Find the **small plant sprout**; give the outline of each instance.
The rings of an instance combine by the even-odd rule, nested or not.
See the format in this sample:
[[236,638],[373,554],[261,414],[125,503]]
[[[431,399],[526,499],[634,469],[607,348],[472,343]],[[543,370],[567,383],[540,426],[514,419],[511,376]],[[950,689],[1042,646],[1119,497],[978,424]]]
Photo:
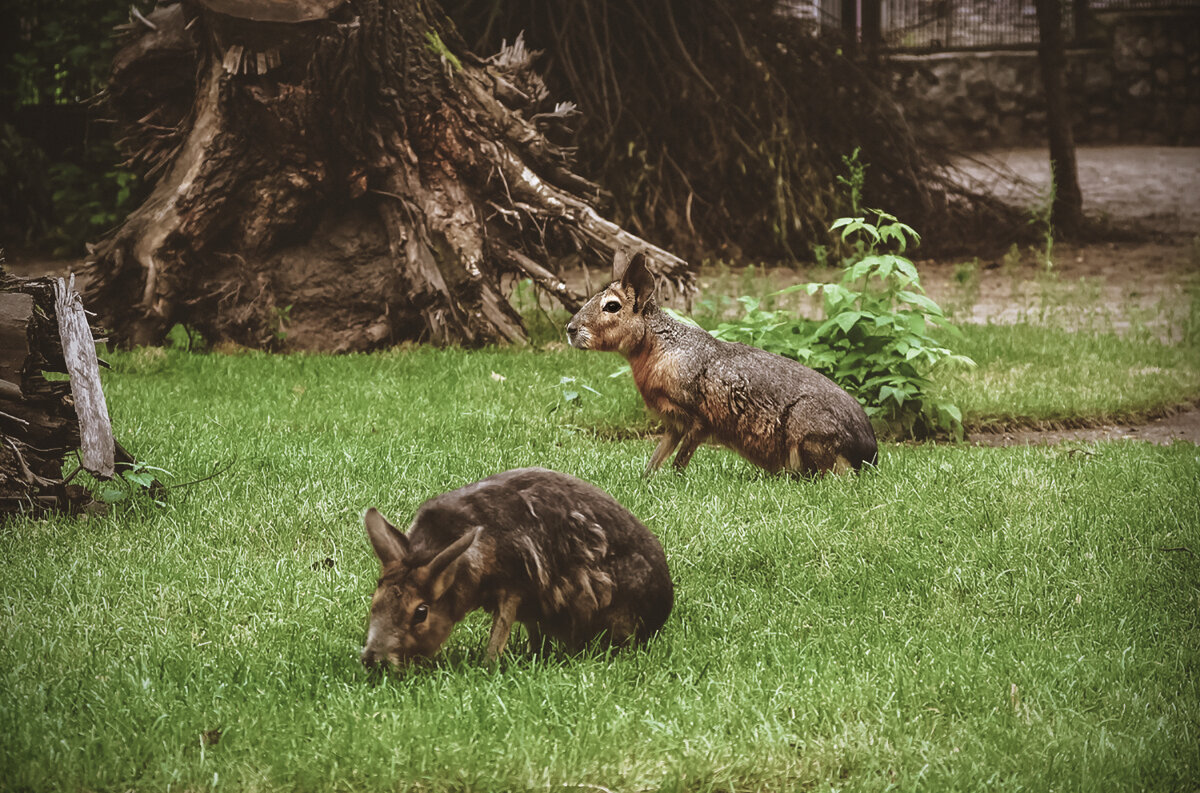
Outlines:
[[561,376],[558,387],[565,402],[579,404],[581,397],[580,389],[586,390],[597,396],[601,396],[600,392],[585,383],[576,381],[576,378],[569,376]]
[[[122,470],[112,479],[98,484],[93,494],[97,500],[107,504],[113,504],[128,500],[132,495],[145,493],[153,496],[157,479],[155,472],[170,476],[170,472],[158,467],[141,462],[134,462],[129,467]],[[163,502],[155,498],[155,505],[164,506]]]
[[1052,178],[1047,192],[1038,203],[1031,207],[1029,223],[1041,231],[1043,239],[1043,249],[1035,252],[1041,260],[1046,271],[1052,270],[1054,265],[1053,254],[1055,230],[1053,223],[1053,207],[1056,199],[1057,187],[1055,182]]

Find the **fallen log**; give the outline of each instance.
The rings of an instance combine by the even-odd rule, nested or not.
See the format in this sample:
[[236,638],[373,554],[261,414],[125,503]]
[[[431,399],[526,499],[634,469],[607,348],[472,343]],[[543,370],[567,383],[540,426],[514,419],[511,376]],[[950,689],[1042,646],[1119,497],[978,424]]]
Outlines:
[[[71,282],[47,278],[23,279],[9,275],[0,264],[0,514],[39,513],[49,510],[76,511],[93,501],[87,489],[70,482],[80,469],[99,479],[111,479],[118,461],[131,461],[115,443],[99,377],[99,362],[95,353],[95,342],[72,277]],[[71,474],[64,476],[64,460],[80,449],[80,464]],[[69,374],[68,380],[47,380],[45,371]]]

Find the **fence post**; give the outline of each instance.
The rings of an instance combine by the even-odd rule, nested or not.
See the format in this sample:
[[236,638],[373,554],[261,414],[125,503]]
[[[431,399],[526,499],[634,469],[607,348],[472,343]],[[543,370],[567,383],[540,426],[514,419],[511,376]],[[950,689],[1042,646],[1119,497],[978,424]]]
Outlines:
[[1088,39],[1089,21],[1089,4],[1088,0],[1072,0],[1073,6],[1073,28],[1071,41],[1076,47],[1086,43]]
[[882,0],[861,0],[861,36],[863,49],[869,53],[878,51],[882,45]]
[[841,12],[840,19],[841,30],[843,34],[847,48],[854,51],[857,47],[858,37],[858,14],[857,10],[858,0],[841,0],[840,5]]

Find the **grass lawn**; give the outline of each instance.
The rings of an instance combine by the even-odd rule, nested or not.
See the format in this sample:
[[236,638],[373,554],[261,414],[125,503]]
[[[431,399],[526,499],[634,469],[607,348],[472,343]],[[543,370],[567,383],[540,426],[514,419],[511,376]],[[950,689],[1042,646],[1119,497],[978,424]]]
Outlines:
[[[1179,790],[1196,786],[1200,768],[1200,449],[1125,442],[1078,447],[998,449],[884,444],[878,471],[808,482],[764,476],[729,451],[701,448],[684,476],[639,477],[653,442],[620,429],[647,424],[629,378],[609,378],[620,359],[598,353],[409,350],[369,356],[227,356],[143,351],[118,355],[105,384],[118,435],[138,456],[184,482],[235,459],[227,474],[171,493],[162,507],[139,495],[102,517],[9,521],[0,536],[0,790],[698,790],[890,789]],[[426,497],[507,468],[537,464],[591,480],[623,502],[662,538],[677,586],[676,608],[661,635],[643,651],[535,662],[513,654],[492,671],[479,666],[489,621],[478,613],[457,628],[438,663],[371,684],[357,659],[378,567],[359,522],[364,507],[375,505],[401,524]],[[1051,381],[1055,367],[982,328],[978,348],[1024,361]],[[990,410],[991,388],[950,383],[973,416]],[[1171,363],[1195,377],[1196,360]],[[1031,391],[1014,380],[1010,400]]]
[[974,359],[979,367],[965,372],[946,372],[939,376],[938,392],[961,407],[968,430],[999,426],[1050,423],[1082,424],[1145,418],[1167,408],[1194,402],[1200,397],[1200,332],[1170,344],[1150,334],[1085,333],[1038,325],[963,325],[963,341],[951,342],[955,350]]

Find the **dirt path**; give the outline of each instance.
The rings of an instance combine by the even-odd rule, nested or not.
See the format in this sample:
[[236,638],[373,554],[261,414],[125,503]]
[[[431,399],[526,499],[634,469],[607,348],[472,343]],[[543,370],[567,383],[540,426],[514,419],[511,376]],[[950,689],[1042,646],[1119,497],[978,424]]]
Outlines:
[[[1077,151],[1078,174],[1086,213],[1090,216],[1139,225],[1164,234],[1196,235],[1200,230],[1200,147],[1103,146],[1099,147],[1080,147]],[[1048,150],[1023,148],[994,151],[958,162],[963,184],[989,192],[1017,206],[1033,206],[1045,200],[1050,182]]]
[[1092,442],[1106,440],[1137,440],[1162,445],[1168,445],[1179,440],[1200,445],[1200,408],[1194,407],[1143,424],[1127,425],[1103,425],[1086,429],[1048,430],[1029,429],[995,433],[971,433],[967,441],[975,445],[997,447],[1020,445],[1052,445],[1067,441]]

